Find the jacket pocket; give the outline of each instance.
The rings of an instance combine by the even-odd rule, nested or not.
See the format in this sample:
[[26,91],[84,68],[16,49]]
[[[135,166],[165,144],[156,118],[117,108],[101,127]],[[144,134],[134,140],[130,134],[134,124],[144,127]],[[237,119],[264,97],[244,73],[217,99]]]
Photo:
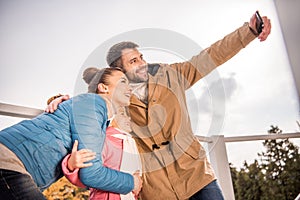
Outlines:
[[185,141],[179,141],[181,142],[175,141],[175,142],[182,152],[186,155],[196,160],[198,159],[202,159],[206,157],[206,153],[204,149],[201,144],[200,144],[198,140],[194,139],[189,142]]

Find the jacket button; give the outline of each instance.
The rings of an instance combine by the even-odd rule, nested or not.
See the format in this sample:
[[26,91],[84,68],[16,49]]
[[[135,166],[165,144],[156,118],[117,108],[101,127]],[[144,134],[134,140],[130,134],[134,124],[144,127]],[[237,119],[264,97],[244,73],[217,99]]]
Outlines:
[[159,149],[161,148],[156,144],[152,144],[152,150]]

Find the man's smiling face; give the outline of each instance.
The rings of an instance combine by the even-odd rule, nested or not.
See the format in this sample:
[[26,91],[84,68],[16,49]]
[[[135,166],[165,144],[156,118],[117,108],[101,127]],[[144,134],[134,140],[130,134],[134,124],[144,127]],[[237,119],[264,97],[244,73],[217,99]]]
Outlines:
[[147,81],[149,77],[148,76],[148,66],[146,62],[143,58],[143,55],[135,48],[133,49],[126,49],[122,50],[122,58],[123,69],[125,72],[130,82],[138,83]]

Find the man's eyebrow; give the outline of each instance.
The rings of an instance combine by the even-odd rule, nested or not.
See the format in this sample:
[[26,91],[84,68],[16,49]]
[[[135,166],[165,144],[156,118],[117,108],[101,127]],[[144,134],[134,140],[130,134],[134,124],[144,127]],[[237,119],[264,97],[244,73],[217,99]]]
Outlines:
[[[138,58],[138,56],[135,57],[129,60],[130,61],[132,61]],[[144,56],[143,55],[141,52],[139,56],[140,58]]]
[[132,61],[138,59],[135,57],[131,59],[128,61]]

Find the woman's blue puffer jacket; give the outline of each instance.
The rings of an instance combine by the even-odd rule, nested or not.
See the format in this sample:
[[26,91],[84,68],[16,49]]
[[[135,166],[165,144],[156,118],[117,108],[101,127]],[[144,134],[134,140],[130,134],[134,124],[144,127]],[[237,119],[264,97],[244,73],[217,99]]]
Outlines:
[[30,120],[25,120],[17,124],[0,131],[0,142],[16,154],[22,162],[40,189],[43,190],[63,176],[61,168],[61,161],[67,154],[71,152],[74,140],[79,140],[79,145],[78,149],[86,148],[96,152],[96,159],[92,160],[93,166],[80,169],[80,179],[86,186],[117,193],[126,194],[133,190],[134,184],[132,175],[107,168],[103,166],[101,154],[105,138],[105,132],[107,125],[107,110],[105,102],[98,94],[82,94],[60,104],[57,110],[52,114],[48,113],[44,113]]

